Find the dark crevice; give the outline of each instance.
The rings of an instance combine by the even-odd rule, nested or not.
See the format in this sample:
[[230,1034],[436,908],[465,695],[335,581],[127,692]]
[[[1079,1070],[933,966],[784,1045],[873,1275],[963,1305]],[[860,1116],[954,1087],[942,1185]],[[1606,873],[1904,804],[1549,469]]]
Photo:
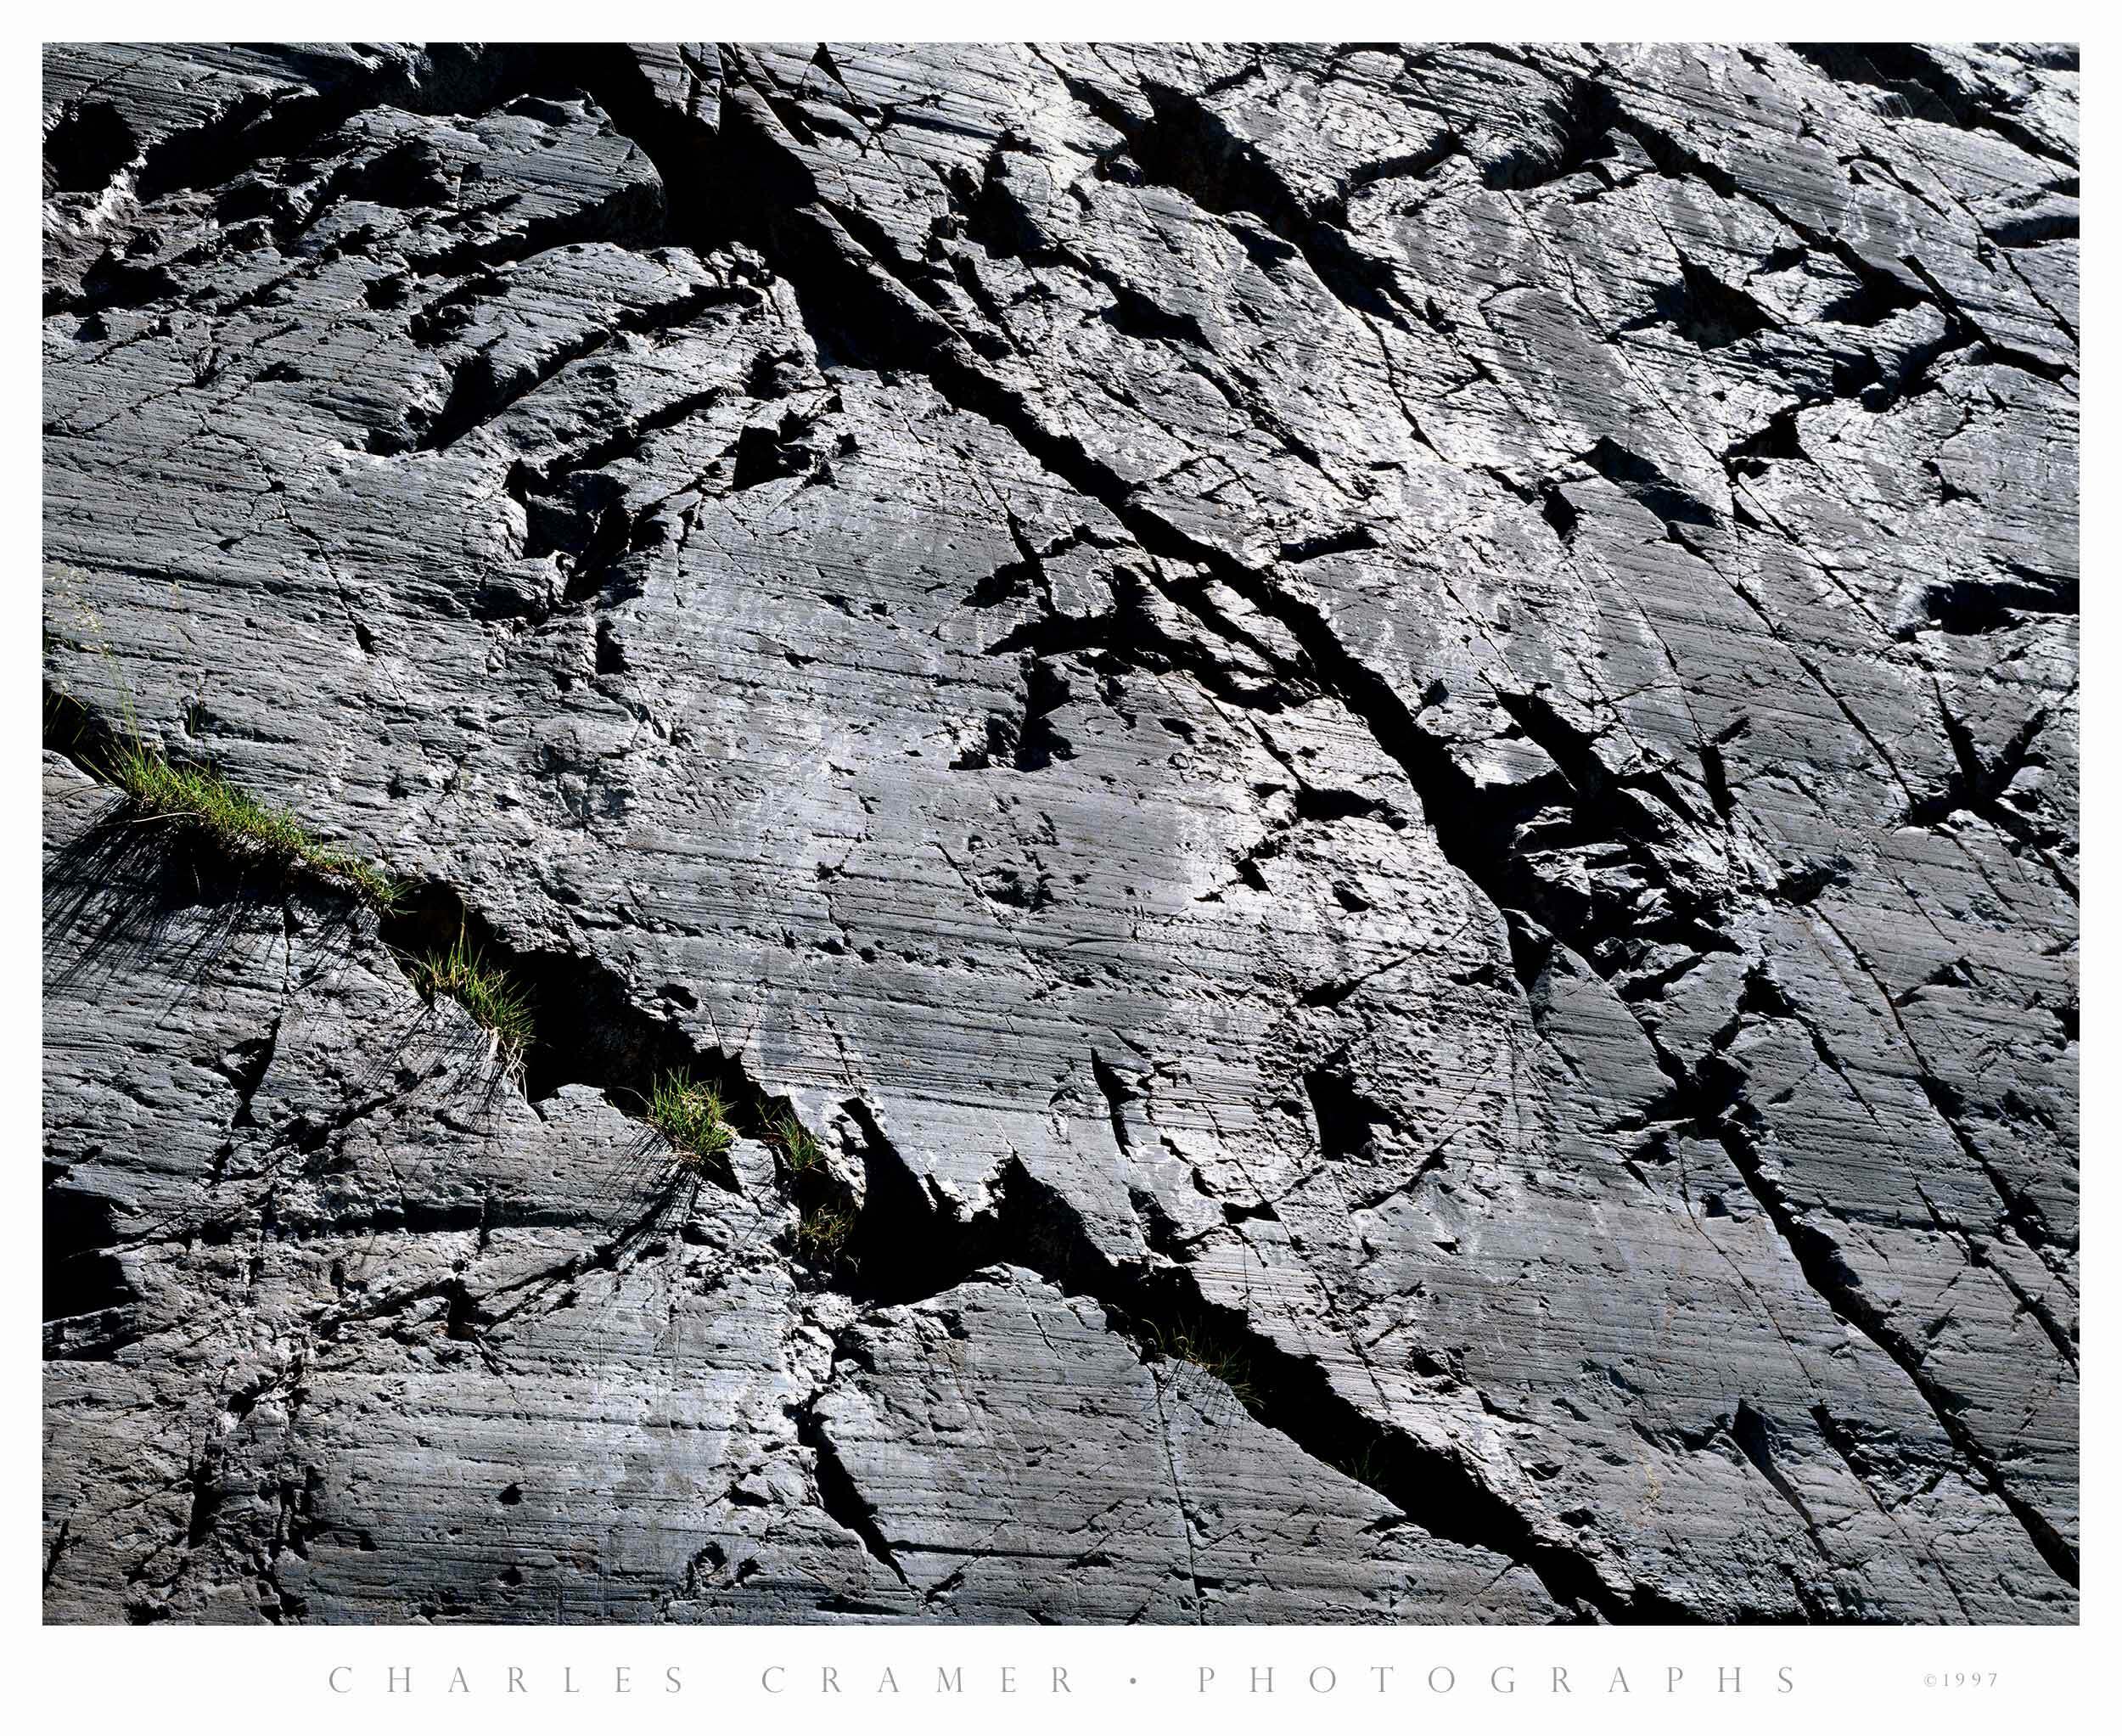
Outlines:
[[688,323],[713,306],[756,301],[758,293],[748,286],[710,284],[693,287],[669,301],[630,310],[609,328],[587,333],[541,357],[536,366],[499,372],[491,349],[474,350],[455,370],[445,403],[411,448],[421,452],[446,451],[472,430],[493,420],[573,364],[595,354],[622,334],[674,329]]
[[1935,694],[1940,722],[1954,757],[1954,768],[1941,789],[1911,801],[1906,817],[1910,825],[1936,828],[1962,812],[1986,821],[2004,834],[2014,850],[2031,850],[2054,866],[2047,853],[2068,843],[2069,836],[2063,828],[2041,817],[2038,795],[2020,798],[2014,786],[2022,771],[2037,769],[2046,762],[2035,744],[2051,717],[2047,707],[2038,708],[1993,756],[1982,752],[1964,722],[1951,711],[1940,688]]
[[[1309,677],[1282,660],[1202,596],[1199,586],[1177,583],[1123,562],[1107,572],[1113,607],[1094,615],[1079,615],[1057,612],[1041,582],[1036,590],[1042,612],[1021,623],[985,648],[988,655],[1028,654],[1035,659],[1078,655],[1102,678],[1132,670],[1155,675],[1182,669],[1214,695],[1239,706],[1272,712],[1299,702],[1316,689]],[[992,607],[1014,595],[1041,572],[1026,562],[1007,564],[982,581],[966,600],[970,607]],[[1018,726],[1008,719],[990,718],[990,744],[957,763],[980,767],[1014,753]],[[1214,639],[1187,636],[1157,607],[1167,602],[1206,627]],[[1219,650],[1221,644],[1236,645],[1249,654],[1254,670],[1241,668]]]
[[2034,248],[2060,240],[2074,240],[2080,239],[2080,217],[2074,199],[2068,210],[2050,205],[1985,224],[1984,233],[2006,249]]
[[877,1522],[877,1508],[864,1498],[833,1445],[816,1411],[815,1396],[791,1411],[799,1442],[812,1451],[820,1505],[830,1519],[858,1538],[873,1558],[890,1570],[901,1584],[910,1583]]
[[1998,1457],[1985,1448],[1962,1418],[1968,1404],[1928,1374],[1923,1353],[1869,1295],[1834,1239],[1793,1203],[1762,1150],[1771,1130],[1749,1095],[1750,1076],[1734,1055],[1738,1040],[1749,1021],[1792,1018],[1806,1025],[1822,1061],[1840,1074],[1840,1065],[1772,979],[1759,969],[1749,972],[1735,1014],[1692,1066],[1683,1064],[1648,1031],[1657,1063],[1672,1082],[1648,1116],[1657,1126],[1645,1149],[1664,1149],[1675,1132],[1718,1142],[1788,1249],[1810,1286],[1837,1317],[1869,1339],[1899,1366],[1927,1404],[1963,1461],[2014,1515],[2051,1568],[2074,1589],[2080,1583],[2077,1553],[2044,1516],[2007,1483]]
[[2076,159],[2036,135],[2013,113],[1964,87],[1950,67],[1917,43],[1793,43],[1794,51],[1837,80],[1868,86],[1896,98],[1906,115],[1964,130],[1987,131],[2036,157],[2075,168]]
[[70,1514],[62,1518],[60,1525],[47,1552],[42,1578],[42,1587],[48,1593],[57,1572],[60,1560],[70,1539]]
[[1652,312],[1619,328],[1623,333],[1664,323],[1700,349],[1714,351],[1773,326],[1777,322],[1747,290],[1728,284],[1683,256],[1679,281],[1664,286],[1653,298]]
[[1530,191],[1590,170],[1613,186],[1614,177],[1601,166],[1617,154],[1615,131],[1621,114],[1611,91],[1594,80],[1572,76],[1544,100],[1541,116],[1547,126],[1547,137],[1518,144],[1482,166],[1481,179],[1484,186],[1499,191]]
[[2039,1255],[2063,1245],[2063,1240],[2052,1230],[2035,1196],[2028,1189],[2014,1185],[1996,1168],[1966,1129],[1967,1104],[1960,1090],[1931,1073],[1927,1066],[1918,1074],[1918,1086],[1968,1157],[1986,1177],[2003,1208],[2003,1221],[2025,1245]]
[[1774,463],[1805,458],[1798,428],[1796,407],[1793,407],[1777,411],[1761,429],[1729,445],[1721,457],[1726,472],[1734,480],[1766,475]]
[[1131,1153],[1132,1143],[1126,1122],[1126,1105],[1139,1095],[1093,1048],[1091,1053],[1093,1078],[1108,1106],[1109,1116],[1117,1149],[1123,1154]]
[[1838,1317],[1862,1333],[1897,1364],[1924,1399],[1954,1447],[1986,1487],[2012,1512],[2052,1570],[2074,1590],[2080,1582],[2078,1553],[2047,1519],[2007,1483],[1996,1455],[1984,1447],[1963,1419],[1966,1401],[1941,1385],[1925,1368],[1923,1354],[1868,1296],[1832,1236],[1796,1212],[1768,1170],[1755,1144],[1756,1133],[1736,1118],[1723,1121],[1716,1129],[1719,1138],[1750,1191],[1789,1249],[1808,1282]]
[[1044,770],[1057,760],[1074,758],[1075,750],[1053,726],[1052,716],[1069,703],[1073,694],[1069,683],[1050,661],[1033,657],[1024,663],[1025,709],[1014,745],[1013,761],[1018,772]]
[[[524,949],[512,945],[449,885],[431,879],[407,888],[398,907],[381,922],[381,938],[404,961],[463,942],[529,998],[534,1032],[516,1069],[525,1096],[535,1106],[570,1085],[589,1085],[629,1119],[643,1120],[656,1081],[671,1074],[716,1090],[734,1132],[778,1148],[793,1110],[788,1098],[766,1092],[731,1053],[697,1041],[673,1011],[651,1011],[639,1002],[619,972],[601,960],[581,952]],[[703,1172],[727,1188],[738,1184],[725,1158],[706,1166]]]
[[1109,102],[1080,80],[1065,79],[1072,94],[1126,137],[1125,155],[1104,158],[1102,171],[1110,179],[1139,178],[1179,191],[1210,213],[1250,216],[1300,254],[1316,278],[1337,300],[1360,314],[1406,326],[1395,273],[1389,264],[1358,250],[1334,220],[1339,213],[1309,208],[1274,171],[1263,154],[1199,96],[1152,80],[1142,86],[1152,113],[1146,121]]
[[1868,329],[1883,324],[1896,315],[1925,305],[1926,298],[1897,275],[1872,263],[1838,237],[1832,239],[1805,230],[1799,231],[1810,244],[1822,247],[1856,279],[1856,287],[1828,304],[1821,311],[1821,322]]
[[[2074,363],[2038,356],[1998,340],[1983,327],[1942,283],[1912,255],[1900,262],[1926,289],[1945,316],[1955,335],[1974,362],[2016,369],[2055,385],[2071,379],[2078,372]],[[2074,352],[2077,333],[2059,320],[2056,323],[2071,340]]]
[[107,1360],[138,1335],[133,1312],[139,1298],[112,1245],[119,1240],[115,1205],[110,1200],[68,1185],[63,1175],[52,1174],[48,1173],[42,1191],[42,1316],[46,1357],[66,1360]]
[[1333,1385],[1321,1361],[1292,1352],[1256,1328],[1244,1310],[1212,1302],[1199,1292],[1177,1246],[1135,1263],[1114,1263],[1096,1248],[1071,1205],[1013,1157],[995,1180],[989,1207],[968,1216],[919,1183],[896,1152],[882,1144],[867,1154],[871,1184],[850,1240],[850,1295],[873,1306],[912,1303],[953,1288],[988,1267],[1026,1267],[1070,1294],[1096,1301],[1147,1361],[1165,1355],[1164,1346],[1184,1346],[1191,1360],[1244,1372],[1232,1393],[1256,1419],[1323,1463],[1342,1467],[1435,1536],[1518,1560],[1538,1576],[1558,1605],[1583,1617],[1617,1622],[1695,1622],[1695,1612],[1642,1586],[1617,1593],[1581,1554],[1539,1533],[1527,1516],[1486,1485],[1460,1458],[1370,1419]]
[[1285,565],[1296,565],[1336,554],[1373,549],[1380,546],[1374,532],[1368,526],[1360,525],[1282,544],[1277,551],[1278,559]]
[[1901,626],[1899,636],[1906,638],[1927,627],[1953,635],[1979,635],[2024,626],[2030,616],[2077,616],[2080,612],[2080,581],[2076,575],[2040,573],[2029,569],[2001,578],[1942,580],[1925,587],[1920,597],[1921,621]]
[[1806,1502],[1775,1462],[1775,1432],[1767,1418],[1743,1400],[1737,1407],[1726,1430],[1732,1441],[1759,1473],[1797,1514],[1823,1556],[1828,1556],[1816,1521]]
[[1317,1068],[1305,1073],[1302,1081],[1312,1109],[1322,1158],[1333,1162],[1363,1161],[1375,1155],[1375,1131],[1382,1126],[1397,1131],[1401,1122],[1393,1110],[1358,1089],[1346,1073],[1333,1068]]
[[46,193],[99,193],[139,154],[139,145],[131,126],[116,106],[104,101],[89,100],[68,107],[43,140]]
[[1709,506],[1693,495],[1651,460],[1625,447],[1604,435],[1580,459],[1594,471],[1667,524],[1711,528],[1718,523],[1717,515]]
[[[509,943],[450,885],[433,879],[401,883],[394,906],[377,917],[379,937],[411,975],[416,960],[462,943],[528,999],[534,1035],[510,1070],[534,1107],[570,1084],[591,1085],[630,1120],[643,1120],[656,1080],[671,1073],[717,1090],[735,1132],[782,1149],[793,1105],[753,1081],[737,1057],[694,1040],[674,1013],[643,1008],[614,968],[581,952],[519,948]],[[252,862],[231,858],[211,837],[194,829],[146,830],[123,826],[104,827],[130,855],[122,874],[98,857],[88,870],[99,886],[136,879],[149,890],[175,879],[170,896],[188,907],[208,900],[275,903],[297,882],[351,921],[356,909],[353,896],[332,881],[306,874],[299,862]],[[128,1300],[113,1289],[115,1264],[99,1251],[114,1239],[101,1228],[90,1244],[70,1243],[65,1190],[47,1190],[47,1215],[58,1209],[61,1257],[46,1267],[62,1289],[59,1302],[105,1294],[103,1312]],[[45,743],[101,778],[121,735],[76,701],[47,690]],[[265,1062],[237,1052],[222,1070],[238,1092],[240,1116]],[[316,1150],[334,1130],[300,1121],[285,1133],[299,1149]],[[734,1190],[738,1180],[725,1157],[701,1171],[718,1184]],[[451,1216],[425,1223],[407,1213],[401,1228],[447,1229],[472,1227]],[[669,1201],[667,1186],[648,1208],[651,1218]]]

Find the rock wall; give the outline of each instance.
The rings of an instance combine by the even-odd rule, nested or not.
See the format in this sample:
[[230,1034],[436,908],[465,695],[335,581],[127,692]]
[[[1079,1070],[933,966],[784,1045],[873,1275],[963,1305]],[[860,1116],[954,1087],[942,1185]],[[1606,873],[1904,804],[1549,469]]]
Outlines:
[[[45,1612],[53,1621],[2060,1621],[2078,1613],[2077,56],[2046,48],[52,48],[45,54]],[[102,750],[136,732],[405,879],[395,914],[132,812]],[[517,1065],[405,958],[461,935],[533,995],[538,1035]],[[643,1118],[652,1081],[675,1069],[721,1083],[743,1136],[715,1173],[686,1167]],[[767,1135],[785,1111],[822,1152],[802,1188]]]

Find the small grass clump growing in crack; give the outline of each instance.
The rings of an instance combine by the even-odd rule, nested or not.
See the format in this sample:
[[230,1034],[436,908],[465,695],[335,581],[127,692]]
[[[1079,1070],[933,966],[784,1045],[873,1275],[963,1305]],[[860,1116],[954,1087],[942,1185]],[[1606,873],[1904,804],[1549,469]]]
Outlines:
[[794,1235],[795,1251],[806,1263],[817,1267],[829,1267],[838,1261],[855,1226],[855,1214],[846,1209],[821,1202],[800,1211]]
[[449,947],[435,949],[411,960],[407,968],[416,987],[430,1000],[444,994],[454,999],[493,1037],[497,1052],[510,1071],[519,1067],[534,1037],[530,997],[499,968],[488,964],[461,929],[457,941]]
[[165,822],[198,831],[230,857],[251,857],[300,868],[322,879],[346,887],[381,913],[395,911],[401,896],[397,882],[377,866],[350,853],[320,845],[290,812],[265,806],[209,768],[174,763],[133,736],[121,742],[109,756],[109,772],[143,819]]
[[1168,1329],[1150,1329],[1148,1340],[1159,1355],[1165,1360],[1186,1362],[1221,1380],[1249,1411],[1257,1404],[1257,1395],[1251,1381],[1251,1362],[1245,1352],[1209,1332],[1181,1321]]
[[1386,1461],[1379,1441],[1373,1440],[1357,1450],[1342,1458],[1329,1461],[1333,1469],[1350,1480],[1376,1488],[1384,1473]]
[[689,1168],[702,1169],[721,1165],[736,1136],[722,1098],[714,1086],[696,1082],[682,1073],[672,1072],[658,1076],[652,1087],[648,1106],[648,1119],[677,1151],[681,1162]]
[[817,1173],[823,1162],[823,1154],[815,1138],[791,1110],[772,1119],[767,1129],[781,1156],[790,1180],[800,1184],[806,1177]]
[[312,847],[301,859],[304,866],[319,875],[346,885],[381,915],[389,916],[398,911],[405,895],[401,883],[374,864],[345,851]]
[[767,1118],[765,1131],[780,1160],[782,1188],[798,1212],[792,1244],[797,1258],[821,1276],[840,1266],[855,1229],[858,1215],[850,1202],[842,1197],[816,1137],[805,1126],[790,1105]]

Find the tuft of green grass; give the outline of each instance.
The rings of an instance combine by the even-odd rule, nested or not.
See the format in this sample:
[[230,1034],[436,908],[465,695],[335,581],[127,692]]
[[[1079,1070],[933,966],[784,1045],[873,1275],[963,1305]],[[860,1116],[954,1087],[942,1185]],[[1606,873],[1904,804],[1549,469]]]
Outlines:
[[1376,1488],[1386,1469],[1386,1461],[1378,1441],[1373,1441],[1365,1445],[1361,1451],[1344,1458],[1330,1462],[1334,1469],[1352,1480]]
[[320,845],[290,812],[264,805],[208,767],[174,763],[133,736],[120,743],[109,758],[110,775],[143,818],[187,827],[204,834],[230,856],[250,857],[300,868],[322,879],[346,887],[383,914],[395,910],[402,896],[399,885],[385,871],[350,852]]
[[766,1133],[781,1159],[783,1190],[799,1211],[793,1242],[796,1256],[819,1274],[837,1267],[856,1227],[857,1215],[849,1202],[839,1197],[818,1142],[789,1106],[766,1120]]
[[416,987],[430,1000],[443,994],[455,999],[493,1038],[504,1063],[512,1070],[520,1064],[534,1037],[531,997],[498,967],[488,964],[462,930],[456,941],[447,948],[435,949],[410,960],[409,970]]
[[1151,1330],[1149,1341],[1165,1359],[1187,1362],[1222,1382],[1247,1409],[1254,1408],[1258,1396],[1251,1382],[1251,1362],[1243,1351],[1201,1329],[1180,1321],[1167,1331]]
[[648,1104],[648,1119],[679,1153],[681,1161],[696,1169],[722,1161],[735,1138],[724,1102],[715,1087],[694,1081],[682,1073],[672,1072],[657,1077],[652,1087]]
[[373,863],[346,851],[314,847],[301,858],[304,866],[317,874],[344,885],[368,903],[379,915],[391,915],[400,908],[405,892],[400,881]]
[[791,1180],[799,1181],[820,1169],[824,1158],[816,1138],[791,1110],[778,1115],[769,1123],[768,1132],[779,1150]]
[[802,1211],[794,1234],[796,1253],[808,1263],[817,1267],[828,1267],[837,1261],[856,1224],[854,1214],[843,1208],[821,1203]]

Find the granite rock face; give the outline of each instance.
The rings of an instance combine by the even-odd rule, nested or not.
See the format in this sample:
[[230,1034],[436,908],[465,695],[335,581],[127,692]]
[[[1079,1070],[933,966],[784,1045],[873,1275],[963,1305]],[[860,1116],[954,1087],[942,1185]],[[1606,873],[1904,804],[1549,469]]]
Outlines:
[[[45,58],[45,1613],[53,1621],[2061,1621],[2078,1613],[2078,61],[2061,48],[57,48]],[[219,772],[413,887],[396,916],[138,821],[93,746],[121,730]],[[536,997],[538,1039],[513,1068],[453,1001],[421,997],[403,955],[466,934]],[[719,1172],[686,1171],[643,1117],[650,1081],[674,1067],[723,1081],[743,1133]],[[785,1110],[822,1152],[806,1196],[766,1136]]]

